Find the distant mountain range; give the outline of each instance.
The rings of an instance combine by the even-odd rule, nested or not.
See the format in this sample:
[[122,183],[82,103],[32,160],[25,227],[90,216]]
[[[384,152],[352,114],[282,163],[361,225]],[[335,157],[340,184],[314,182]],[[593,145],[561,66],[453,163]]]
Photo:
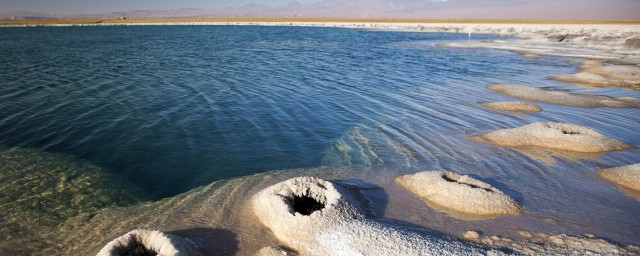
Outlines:
[[115,18],[125,17],[130,18],[294,18],[389,18],[416,19],[556,19],[567,20],[571,19],[584,20],[640,20],[640,0],[567,0],[563,1],[545,0],[444,0],[437,1],[415,0],[324,0],[313,4],[302,4],[294,1],[284,5],[275,7],[257,4],[252,4],[236,7],[228,7],[211,9],[193,8],[166,10],[140,10],[106,13],[84,14],[60,16],[43,13],[27,12],[16,12],[0,14],[0,19],[26,20],[43,19]]

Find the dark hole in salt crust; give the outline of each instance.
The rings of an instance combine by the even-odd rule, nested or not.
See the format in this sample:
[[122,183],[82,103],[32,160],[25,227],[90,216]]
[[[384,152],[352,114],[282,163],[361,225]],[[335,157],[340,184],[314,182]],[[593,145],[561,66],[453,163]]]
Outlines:
[[563,130],[561,131],[565,134],[574,135],[580,134],[580,132],[575,131],[571,131]]
[[321,210],[326,206],[313,198],[305,195],[303,196],[297,196],[296,194],[291,202],[293,207],[294,211],[303,215],[309,215],[316,211]]
[[[582,134],[578,131],[571,131],[563,129],[559,129],[563,134],[574,135]],[[552,127],[550,125],[546,124],[546,128],[550,128],[551,129]]]
[[442,177],[445,180],[449,182],[452,182],[460,184],[469,186],[470,187],[475,189],[476,188],[482,189],[489,192],[494,192],[490,189],[486,188],[484,188],[471,184],[459,182],[460,181],[451,178],[445,174],[443,174]]
[[158,253],[152,250],[147,248],[142,242],[137,239],[134,239],[130,245],[129,243],[127,247],[125,247],[116,249],[117,253],[116,255],[121,256],[156,256]]

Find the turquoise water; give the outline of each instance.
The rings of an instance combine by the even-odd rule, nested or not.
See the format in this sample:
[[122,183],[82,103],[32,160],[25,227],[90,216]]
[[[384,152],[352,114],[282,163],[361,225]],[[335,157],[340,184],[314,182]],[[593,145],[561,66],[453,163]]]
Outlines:
[[[493,50],[437,48],[436,43],[467,40],[467,34],[416,33],[330,28],[226,26],[127,26],[123,27],[78,27],[0,28],[0,145],[22,152],[22,148],[31,148],[41,152],[69,155],[100,167],[90,167],[131,183],[136,196],[149,200],[166,198],[215,181],[268,171],[325,166],[353,167],[386,177],[423,170],[444,169],[475,176],[507,192],[539,219],[552,219],[556,224],[539,230],[575,233],[592,233],[624,243],[640,243],[640,203],[597,176],[595,172],[598,168],[632,164],[640,161],[640,149],[598,155],[568,156],[546,151],[526,152],[476,143],[466,139],[467,135],[542,121],[563,121],[590,127],[606,135],[634,145],[640,145],[640,109],[586,109],[540,104],[544,112],[527,115],[519,115],[486,109],[480,102],[515,100],[486,89],[490,84],[507,83],[549,87],[603,95],[640,97],[639,92],[607,88],[596,90],[550,81],[546,76],[576,72],[577,66],[562,58],[527,59],[518,54]],[[108,182],[100,182],[104,190],[77,193],[119,195],[110,197],[127,204],[136,200],[117,194],[119,187]],[[91,207],[113,207],[113,202],[97,202]],[[474,40],[495,39],[493,35],[474,35]],[[514,220],[515,225],[527,226],[526,221]],[[46,165],[38,161],[34,166],[45,169]]]

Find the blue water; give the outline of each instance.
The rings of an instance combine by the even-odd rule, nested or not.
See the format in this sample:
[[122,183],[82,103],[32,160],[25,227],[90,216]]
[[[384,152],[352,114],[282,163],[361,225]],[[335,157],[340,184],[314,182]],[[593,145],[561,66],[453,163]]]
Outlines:
[[[494,50],[437,48],[437,43],[467,40],[467,34],[421,33],[329,28],[231,26],[125,26],[121,27],[68,27],[0,28],[0,147],[33,148],[43,152],[68,155],[93,164],[138,186],[150,200],[172,196],[218,180],[273,170],[327,166],[370,168],[373,176],[385,171],[385,177],[425,170],[445,169],[481,178],[511,195],[540,221],[553,219],[557,223],[539,230],[575,233],[592,233],[626,243],[637,243],[640,239],[637,216],[640,212],[640,203],[594,174],[599,168],[637,163],[640,157],[639,149],[588,156],[564,156],[549,152],[525,152],[468,141],[467,135],[542,121],[562,121],[590,127],[606,135],[633,145],[640,145],[639,109],[585,109],[539,103],[544,112],[520,115],[491,110],[478,103],[493,101],[511,101],[515,99],[485,89],[489,84],[508,83],[565,89],[576,92],[640,98],[639,92],[612,88],[594,90],[548,80],[548,75],[576,73],[577,65],[564,58],[527,59],[518,54]],[[438,216],[424,220],[433,228],[446,229],[446,223],[469,224],[455,220],[429,223]],[[474,35],[472,40],[497,39],[492,35]],[[529,225],[526,220],[518,219],[512,223],[516,228]],[[38,170],[23,158],[17,166]],[[485,230],[497,226],[494,222],[483,223]]]
[[378,32],[343,29],[213,26],[141,26],[128,27],[2,28],[0,34],[0,144],[18,147],[35,147],[45,151],[65,153],[87,160],[126,176],[149,192],[155,198],[169,196],[215,180],[269,170],[319,166],[333,140],[361,121],[381,119],[393,115],[407,104],[400,96],[414,94],[429,86],[442,87],[441,82],[448,79],[438,75],[447,72],[462,72],[454,76],[490,73],[492,67],[469,66],[459,71],[456,62],[465,56],[454,51],[426,51],[420,47],[414,48],[401,44],[414,41],[458,40],[461,35],[441,34]]

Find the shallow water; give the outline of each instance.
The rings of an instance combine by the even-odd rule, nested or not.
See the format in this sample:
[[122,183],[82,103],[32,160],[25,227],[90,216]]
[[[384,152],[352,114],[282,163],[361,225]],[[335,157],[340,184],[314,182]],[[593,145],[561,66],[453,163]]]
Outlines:
[[[204,228],[195,233],[229,232],[237,236],[238,248],[227,249],[246,253],[272,241],[250,240],[261,228],[245,229],[236,227],[243,215],[233,211],[241,206],[213,212],[202,200],[237,204],[266,184],[260,180],[271,176],[271,184],[294,174],[314,175],[336,179],[360,179],[376,186],[369,195],[378,215],[457,235],[466,230],[480,230],[488,234],[514,236],[519,229],[576,234],[590,233],[622,243],[640,244],[640,203],[597,176],[596,169],[637,163],[640,159],[640,149],[598,155],[570,154],[538,149],[512,149],[471,142],[466,135],[541,121],[563,121],[590,127],[606,135],[633,145],[640,145],[640,109],[586,109],[537,103],[544,112],[522,115],[492,110],[478,103],[515,100],[485,88],[491,84],[508,83],[548,87],[602,95],[640,97],[638,91],[581,88],[549,80],[546,76],[576,72],[577,66],[562,58],[527,59],[516,53],[491,50],[438,48],[435,43],[465,40],[467,35],[428,33],[389,32],[327,28],[204,26],[136,26],[118,27],[0,28],[0,145],[66,154],[102,167],[102,171],[133,183],[135,195],[146,194],[149,201],[169,197],[212,182],[272,170],[284,171],[219,182],[197,191],[127,209],[110,209],[91,218],[76,211],[65,217],[73,219],[64,226],[85,224],[83,231],[106,235],[105,241],[138,226],[169,230]],[[478,177],[516,198],[528,213],[522,216],[478,221],[462,221],[431,209],[393,183],[394,176],[438,168]],[[120,229],[107,229],[113,225],[113,215],[121,222]],[[57,242],[62,246],[85,235],[79,231],[79,237]],[[236,184],[216,192],[217,184]],[[476,39],[496,38],[489,35],[478,35]],[[115,205],[101,202],[99,206],[109,208]],[[218,217],[203,221],[207,214]],[[16,184],[12,175],[7,184]],[[96,181],[96,188],[106,186]],[[236,220],[223,220],[232,215]]]

